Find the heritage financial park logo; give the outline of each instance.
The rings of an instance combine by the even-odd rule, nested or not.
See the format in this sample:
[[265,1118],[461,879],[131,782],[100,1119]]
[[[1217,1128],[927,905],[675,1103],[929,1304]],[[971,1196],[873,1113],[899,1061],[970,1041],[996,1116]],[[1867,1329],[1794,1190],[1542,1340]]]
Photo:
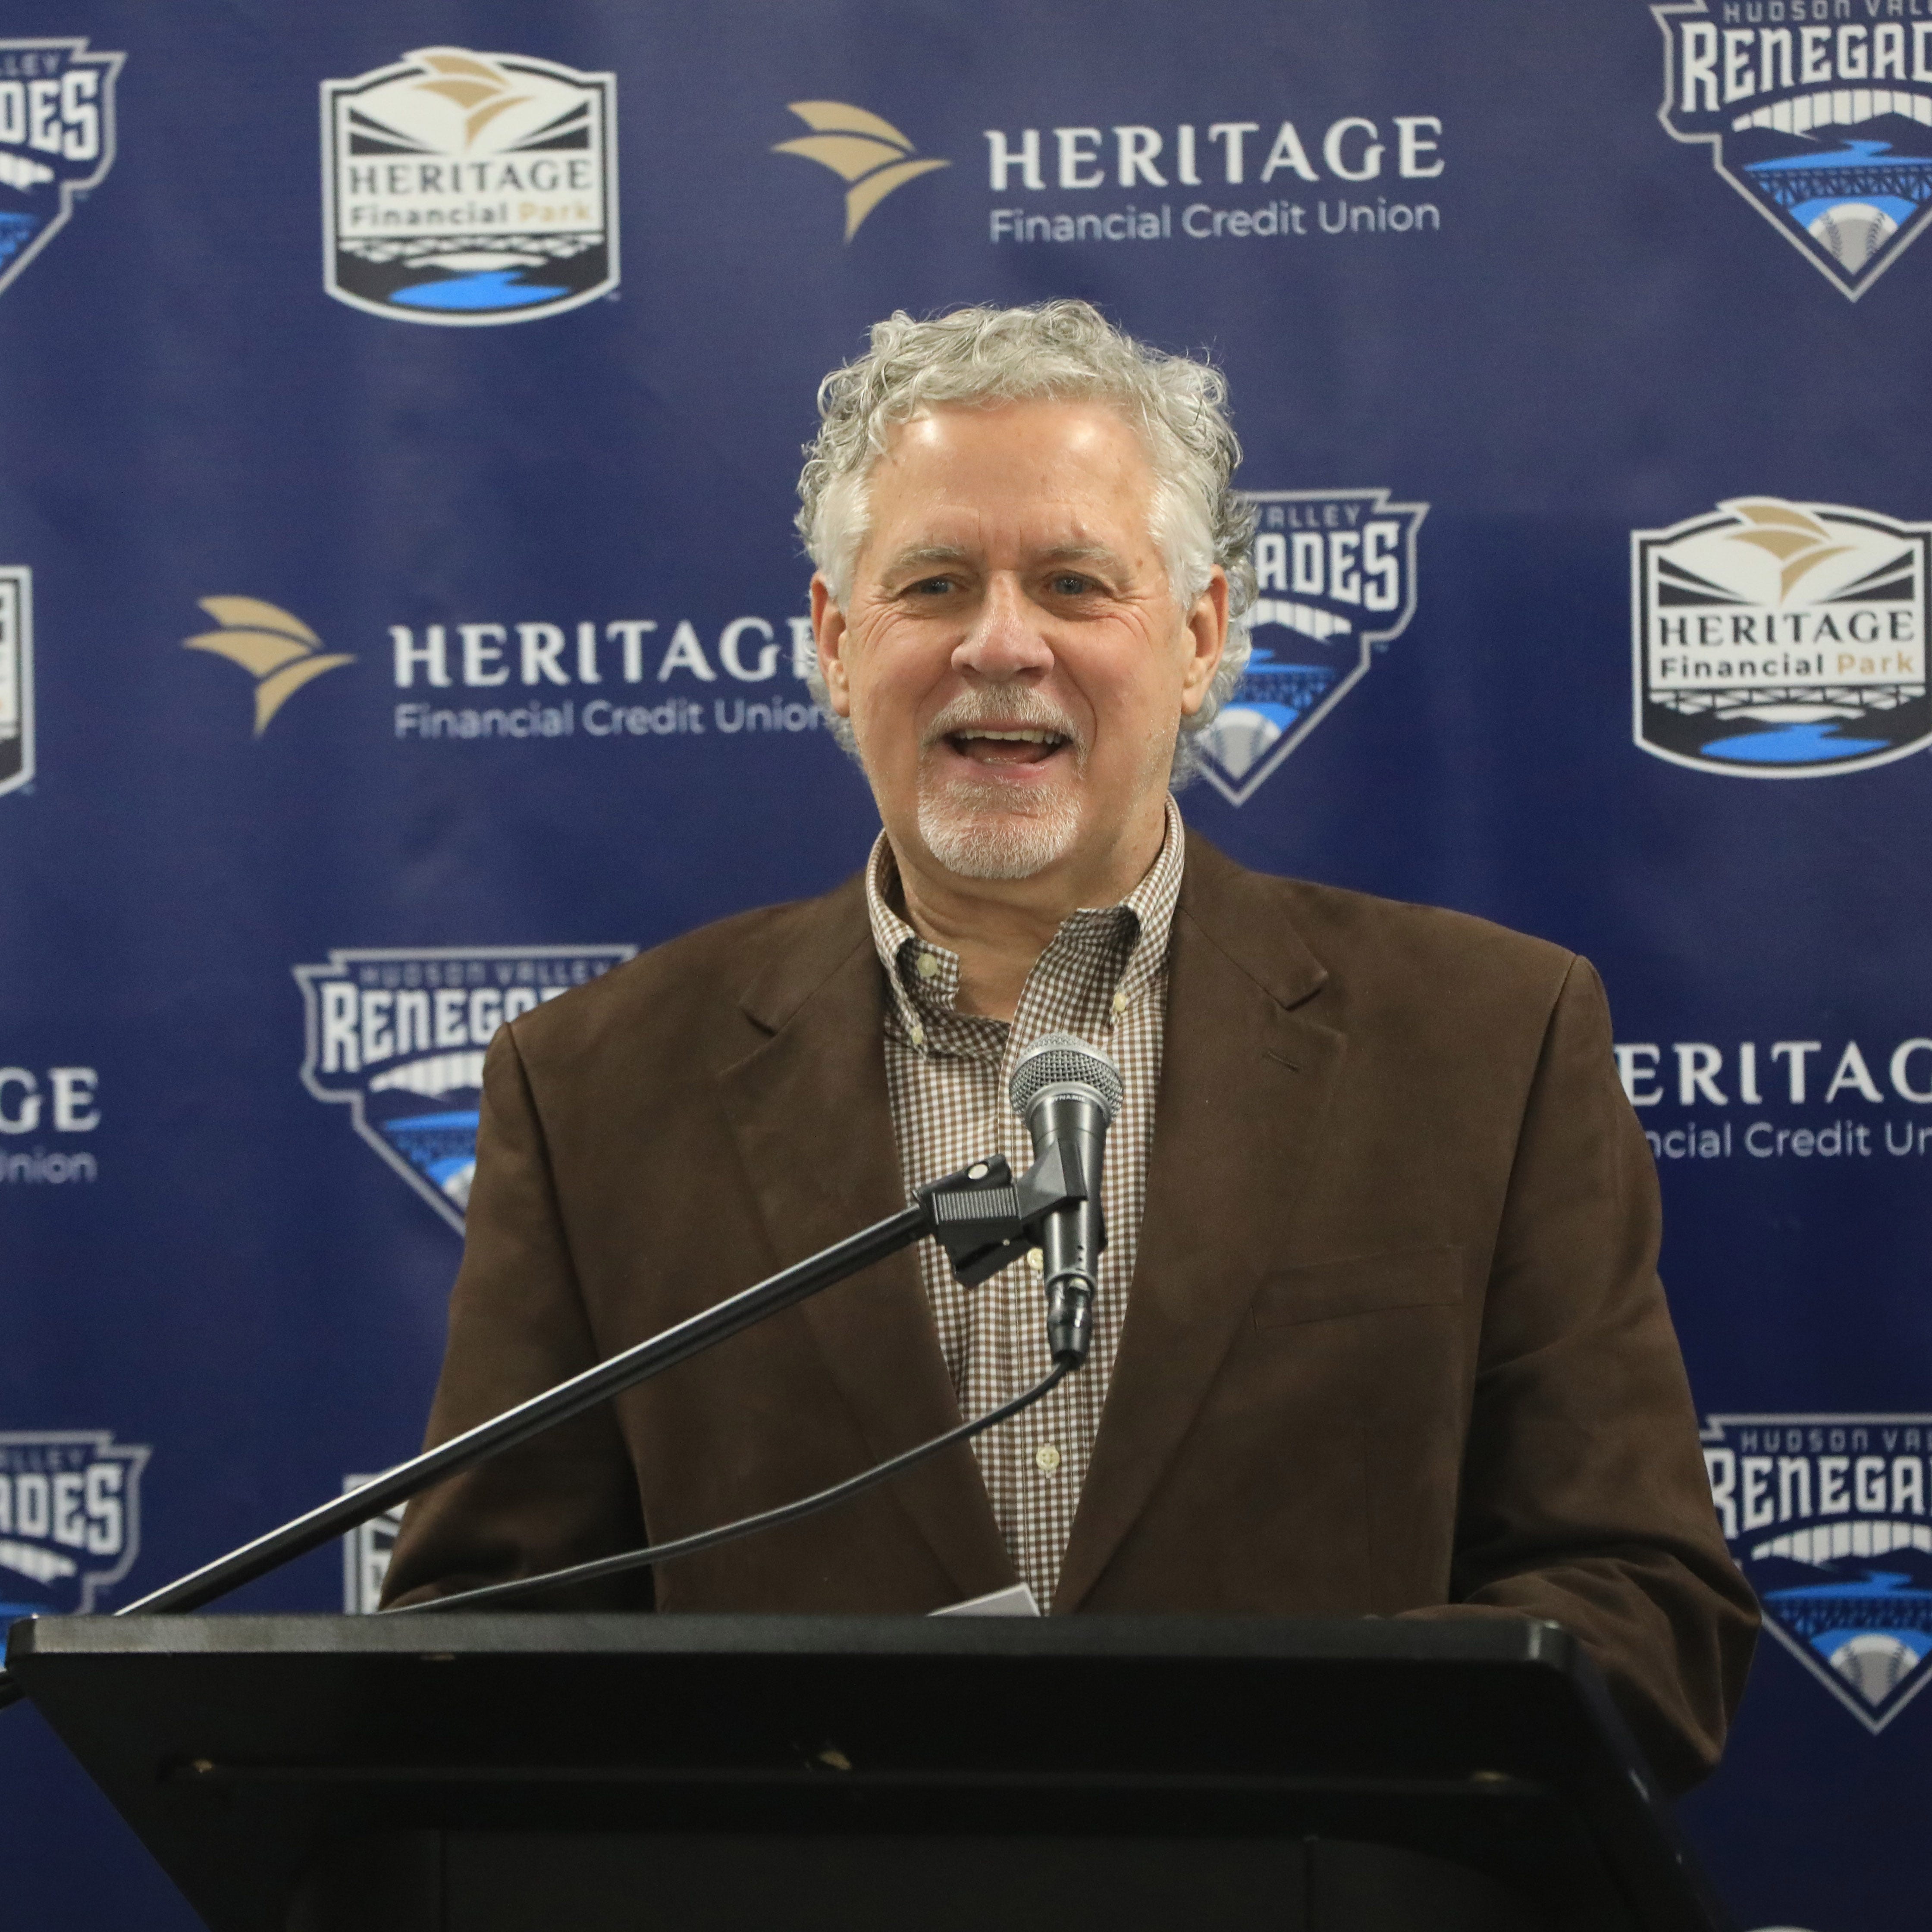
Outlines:
[[182,647],[219,655],[241,668],[254,682],[254,736],[260,738],[277,712],[294,692],[326,672],[356,662],[351,654],[326,652],[320,638],[302,621],[280,608],[262,600],[242,596],[212,596],[197,600],[200,605],[221,628],[184,639]]
[[1714,169],[1853,302],[1874,284],[1932,220],[1932,20],[1876,21],[1881,0],[1866,0],[1864,20],[1851,20],[1844,0],[1762,0],[1748,7],[1725,0],[1720,20],[1700,0],[1652,8],[1665,38],[1665,92],[1658,118],[1675,140],[1710,145]]
[[1932,1678],[1932,1520],[1928,1518],[1928,1451],[1932,1451],[1932,1415],[1759,1414],[1709,1416],[1702,1430],[1705,1460],[1720,1525],[1733,1556],[1758,1596],[1772,1635],[1871,1733],[1882,1732]]
[[1863,769],[1908,756],[1932,740],[1924,657],[1932,524],[1901,522],[1862,508],[1758,496],[1736,499],[1664,530],[1632,532],[1634,737],[1640,748],[1678,765],[1736,777],[1810,778]]
[[8,1621],[31,1616],[92,1613],[100,1592],[125,1577],[139,1554],[140,1478],[152,1453],[147,1445],[116,1443],[110,1430],[0,1432],[0,1645]]
[[0,566],[0,796],[29,784],[34,775],[32,591],[31,571],[25,566]]
[[112,166],[116,154],[115,83],[125,54],[88,52],[86,38],[0,40],[0,290],[4,290],[70,219],[77,198],[100,184]]
[[304,998],[307,1040],[302,1081],[316,1100],[349,1105],[356,1133],[454,1228],[461,1232],[475,1165],[484,1052],[500,1025],[632,958],[634,945],[412,950],[332,949],[327,963],[292,968]]
[[397,64],[322,85],[326,290],[340,301],[392,320],[460,326],[524,322],[580,306],[615,288],[619,279],[614,74],[584,72],[536,58],[438,46],[417,50]]
[[788,110],[814,131],[775,145],[772,152],[797,155],[818,163],[849,183],[844,197],[844,241],[850,242],[866,218],[890,194],[921,175],[952,165],[946,158],[918,157],[913,142],[892,124],[862,108],[836,102],[814,100],[789,103]]
[[1254,549],[1258,598],[1247,619],[1253,645],[1246,670],[1233,696],[1200,737],[1202,776],[1232,805],[1243,805],[1368,673],[1377,650],[1406,630],[1416,607],[1415,538],[1428,504],[1390,502],[1386,488],[1245,493],[1258,512]]

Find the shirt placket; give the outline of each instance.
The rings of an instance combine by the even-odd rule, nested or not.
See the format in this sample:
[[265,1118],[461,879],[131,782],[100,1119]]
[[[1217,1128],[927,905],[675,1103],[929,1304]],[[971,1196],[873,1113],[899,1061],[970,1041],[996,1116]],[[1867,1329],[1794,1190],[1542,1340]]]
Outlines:
[[[1050,1591],[1059,1566],[1096,1430],[1101,1390],[1078,1372],[988,1441],[991,1460],[997,1467],[1004,1532],[1027,1556],[1022,1567]],[[1115,909],[1072,914],[1036,963],[1022,992],[999,1071],[999,1088],[1004,1093],[1020,1054],[1046,1033],[1065,1031],[1104,1047],[1109,1028],[1115,960],[1130,914]],[[1008,1389],[1024,1387],[1044,1376],[1051,1363],[1046,1342],[1042,1279],[1037,1268],[1022,1263],[1002,1273],[997,1352]],[[1030,1165],[1033,1148],[1023,1122],[1008,1108],[1012,1150],[1004,1150],[1018,1172]],[[1104,1257],[1100,1270],[1102,1294],[1114,1288]]]

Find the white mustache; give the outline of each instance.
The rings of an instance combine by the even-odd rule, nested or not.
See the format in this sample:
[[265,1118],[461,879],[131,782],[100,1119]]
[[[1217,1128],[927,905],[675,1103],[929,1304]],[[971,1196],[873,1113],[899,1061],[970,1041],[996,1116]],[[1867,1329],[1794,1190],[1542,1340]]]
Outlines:
[[922,736],[922,751],[976,725],[1036,729],[1051,733],[1066,740],[1079,759],[1083,759],[1088,747],[1076,722],[1058,706],[1022,686],[1006,692],[981,688],[964,692],[947,704],[929,723]]

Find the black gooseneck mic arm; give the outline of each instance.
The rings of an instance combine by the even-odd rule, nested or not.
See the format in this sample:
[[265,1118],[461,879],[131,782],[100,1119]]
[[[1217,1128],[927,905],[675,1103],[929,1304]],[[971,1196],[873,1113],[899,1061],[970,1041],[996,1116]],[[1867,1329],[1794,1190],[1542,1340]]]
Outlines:
[[[995,1156],[916,1190],[914,1204],[416,1456],[346,1494],[334,1498],[115,1612],[116,1616],[188,1612],[205,1606],[295,1559],[448,1476],[508,1449],[672,1366],[931,1234],[944,1246],[962,1282],[974,1286],[1024,1252],[1043,1220],[1069,1198],[1040,1165],[1016,1182],[1005,1160]],[[0,1669],[0,1710],[24,1694],[4,1670]],[[1035,1400],[1058,1377],[1058,1372],[1025,1398]],[[1015,1408],[980,1420],[987,1427]]]

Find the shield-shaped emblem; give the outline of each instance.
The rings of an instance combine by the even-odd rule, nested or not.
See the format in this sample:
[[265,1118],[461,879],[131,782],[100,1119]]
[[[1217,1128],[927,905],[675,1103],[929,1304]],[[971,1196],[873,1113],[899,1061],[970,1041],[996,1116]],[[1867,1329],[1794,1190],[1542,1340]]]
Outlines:
[[115,86],[124,53],[88,51],[86,38],[0,39],[0,290],[4,290],[70,220],[78,198],[104,180],[116,158]]
[[1659,118],[1675,140],[1708,146],[1714,171],[1850,298],[1858,300],[1932,220],[1932,22],[1881,18],[1875,4],[1852,20],[1843,8],[1828,24],[1821,5],[1807,15],[1802,6],[1724,7],[1722,20],[1701,0],[1652,8],[1665,39],[1665,91]]
[[34,773],[31,573],[25,566],[0,567],[0,796],[30,783]]
[[111,1430],[0,1432],[0,1634],[11,1619],[29,1616],[92,1612],[101,1592],[126,1576],[140,1552],[141,1477],[152,1451],[147,1445],[116,1443]]
[[451,326],[529,321],[586,304],[616,286],[620,274],[615,164],[614,75],[580,71],[538,58],[442,46],[419,50],[394,65],[322,85],[326,288],[339,300],[390,319]]
[[1252,652],[1240,686],[1198,740],[1202,776],[1233,805],[1244,804],[1368,673],[1377,650],[1405,630],[1416,607],[1415,536],[1428,505],[1390,502],[1386,488],[1246,493],[1256,507],[1256,602],[1249,617]]
[[1714,1499],[1731,1552],[1757,1593],[1770,1634],[1870,1732],[1890,1724],[1932,1678],[1932,1524],[1927,1514],[1932,1415],[1760,1414],[1709,1417],[1702,1432]]
[[344,949],[332,950],[328,963],[294,968],[304,1000],[307,1046],[301,1077],[316,1099],[348,1106],[357,1135],[451,1226],[461,1232],[475,1165],[484,1052],[499,1026],[634,956],[634,946],[416,950]]
[[1634,738],[1641,748],[1674,763],[1733,777],[1822,777],[1886,763],[1923,748],[1932,737],[1924,658],[1931,524],[1903,522],[1862,508],[1765,496],[1733,499],[1665,530],[1632,532]]

